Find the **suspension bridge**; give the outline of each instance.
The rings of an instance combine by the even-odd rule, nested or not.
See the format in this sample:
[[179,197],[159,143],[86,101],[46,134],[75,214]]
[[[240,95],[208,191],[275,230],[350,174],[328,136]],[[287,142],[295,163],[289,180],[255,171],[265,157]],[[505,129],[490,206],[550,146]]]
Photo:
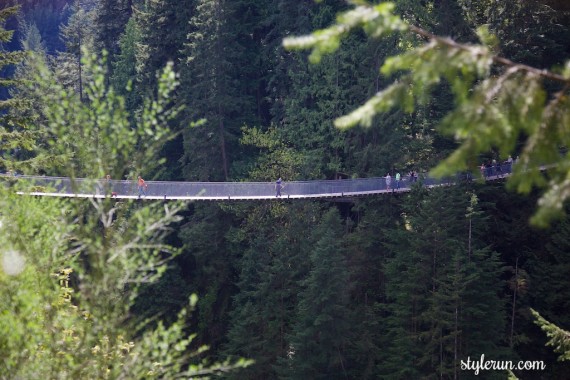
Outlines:
[[[383,177],[333,180],[283,181],[280,197],[276,196],[275,182],[186,182],[164,181],[146,181],[145,195],[140,196],[136,180],[97,180],[80,178],[72,179],[63,177],[29,176],[2,176],[5,180],[13,182],[19,195],[79,198],[102,198],[162,200],[213,201],[300,199],[346,198],[408,192],[416,181],[427,187],[449,186],[462,181],[473,179],[469,173],[455,176],[437,179],[426,176],[414,177],[406,175],[401,177],[400,181]],[[485,180],[497,180],[508,176],[511,171],[511,164],[505,164],[484,173]]]

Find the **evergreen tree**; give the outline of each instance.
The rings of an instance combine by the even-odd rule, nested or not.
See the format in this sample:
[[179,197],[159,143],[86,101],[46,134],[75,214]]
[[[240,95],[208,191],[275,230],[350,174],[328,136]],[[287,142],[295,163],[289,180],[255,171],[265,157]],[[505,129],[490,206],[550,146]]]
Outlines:
[[93,20],[94,14],[92,0],[75,0],[71,7],[71,14],[66,25],[61,28],[61,37],[66,46],[66,51],[58,54],[56,61],[56,68],[59,82],[66,86],[74,89],[79,95],[81,100],[85,99],[84,89],[85,75],[82,65],[82,57],[85,52],[89,51],[93,51],[94,35],[95,33]]
[[113,69],[110,82],[119,94],[123,95],[125,99],[127,108],[130,112],[134,112],[140,105],[139,92],[136,87],[138,82],[132,80],[136,77],[136,57],[137,45],[141,40],[140,30],[133,16],[128,21],[124,32],[121,36],[119,43],[120,48],[120,52],[115,55],[115,60],[113,64]]
[[132,13],[132,6],[133,0],[99,0],[93,18],[95,25],[95,31],[94,43],[98,51],[106,50],[109,55],[108,61],[108,75],[113,76],[113,68],[112,64],[115,60],[115,58],[121,51],[120,40],[125,30],[126,25],[129,20]]
[[188,26],[194,7],[194,1],[158,0],[143,0],[140,5],[135,4],[134,15],[141,34],[141,40],[137,47],[137,80],[139,85],[138,89],[142,95],[152,93],[157,79],[156,75],[164,66],[168,62],[172,62],[176,72],[180,71],[178,66],[183,57],[181,53],[189,30]]
[[195,314],[198,324],[197,336],[195,341],[197,345],[208,344],[218,356],[220,347],[226,338],[231,300],[235,287],[236,256],[241,252],[242,247],[240,242],[236,240],[235,233],[239,236],[235,224],[235,217],[231,211],[213,204],[196,204],[191,210],[179,232],[179,238],[183,246],[183,251],[178,261],[189,289],[200,297]]
[[[18,11],[19,7],[15,6],[16,7],[9,7],[0,9],[0,44],[6,44],[10,42],[15,31],[5,30],[4,25],[7,19],[15,15]],[[0,53],[0,72],[5,70],[9,66],[18,64],[24,57],[23,53],[19,51],[6,51],[2,50]],[[2,76],[0,79],[0,86],[5,88],[14,85],[14,81]],[[11,105],[11,100],[0,100],[0,112],[5,112]]]
[[223,351],[226,355],[241,356],[253,359],[255,364],[229,377],[238,379],[256,379],[275,378],[277,375],[275,365],[280,358],[286,358],[291,348],[286,336],[291,332],[300,290],[299,281],[307,275],[307,257],[311,243],[308,231],[314,226],[313,215],[318,212],[314,204],[306,203],[288,207],[265,205],[247,208],[247,220],[241,232],[248,247],[240,257],[237,266],[239,271],[238,292],[234,297],[228,333],[228,342]]
[[[136,68],[135,87],[136,93],[132,95],[133,101],[136,105],[136,99],[141,99],[153,93],[156,87],[157,79],[157,74],[168,62],[172,62],[175,71],[179,74],[184,58],[183,51],[189,29],[189,22],[194,10],[194,1],[160,0],[144,0],[138,4],[134,4],[133,11],[137,26],[132,31],[141,35],[135,43],[136,49]],[[172,179],[180,179],[181,175],[179,162],[182,156],[183,146],[182,132],[184,127],[195,121],[186,119],[181,116],[170,123],[171,130],[176,133],[176,138],[164,145],[162,152],[168,163],[161,173],[153,173],[153,174]],[[176,102],[184,107],[190,104],[180,100],[177,94]],[[181,88],[187,87],[183,82]],[[124,59],[128,57],[120,57]]]
[[[497,254],[485,249],[480,237],[486,228],[475,201],[466,202],[464,193],[459,189],[434,190],[428,194],[412,194],[404,215],[406,228],[394,233],[390,246],[394,256],[386,265],[388,309],[388,333],[394,343],[388,348],[390,353],[386,361],[380,364],[381,373],[408,377],[415,377],[424,374],[447,378],[458,377],[460,360],[464,360],[468,356],[474,357],[483,352],[487,355],[504,358],[506,353],[499,349],[504,333],[504,306],[499,296],[501,268]],[[446,224],[446,220],[455,220],[454,224]],[[402,247],[403,240],[409,242]]]
[[[31,59],[32,47],[38,50],[37,54],[43,54],[41,40],[35,26],[30,24],[26,34],[26,38],[23,42],[25,51],[0,51],[0,70],[9,66],[16,66],[14,78],[0,78],[0,87],[9,88],[10,99],[0,100],[0,165],[7,170],[23,172],[37,172],[39,167],[48,168],[51,164],[55,164],[57,160],[53,154],[39,154],[38,149],[42,134],[40,129],[31,125],[37,121],[37,115],[41,102],[36,102],[31,92],[25,90],[32,82],[32,75],[24,75],[24,68]],[[11,16],[16,14],[18,7],[13,7],[0,10],[0,44],[10,42],[14,32],[5,30],[1,25]]]
[[313,238],[316,242],[310,255],[311,267],[307,277],[302,283],[303,289],[299,297],[295,322],[289,338],[289,358],[281,360],[280,371],[283,378],[302,379],[323,379],[346,378],[349,365],[346,354],[350,338],[350,316],[347,312],[349,304],[349,274],[346,269],[346,262],[340,237],[344,235],[337,211],[332,209],[325,213],[319,226],[313,233]]
[[230,148],[235,142],[235,125],[232,133],[228,124],[232,123],[229,115],[235,114],[238,108],[235,84],[232,73],[237,71],[236,59],[239,54],[235,49],[239,48],[230,29],[227,3],[222,0],[203,0],[197,2],[196,13],[191,20],[192,31],[189,35],[186,51],[188,67],[184,77],[188,96],[184,96],[191,105],[191,109],[195,110],[194,118],[203,116],[207,120],[206,124],[198,128],[185,131],[185,177],[206,180],[229,179]]
[[393,337],[388,336],[386,304],[386,290],[387,280],[385,267],[391,253],[386,246],[393,231],[400,228],[401,218],[401,198],[395,197],[390,197],[376,200],[368,200],[355,204],[350,215],[355,224],[355,230],[346,237],[347,245],[347,269],[350,273],[351,293],[351,309],[353,313],[351,319],[351,343],[349,353],[349,357],[352,363],[348,372],[349,378],[370,379],[376,379],[383,377],[378,370],[379,363],[397,360],[397,356],[390,356],[388,352],[394,343]]

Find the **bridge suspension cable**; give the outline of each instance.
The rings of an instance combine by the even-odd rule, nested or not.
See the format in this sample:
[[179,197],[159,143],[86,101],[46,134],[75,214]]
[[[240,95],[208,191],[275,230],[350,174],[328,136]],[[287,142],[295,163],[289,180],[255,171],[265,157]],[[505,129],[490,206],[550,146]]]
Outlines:
[[[329,198],[338,197],[351,197],[392,193],[409,191],[415,181],[413,176],[402,176],[398,184],[394,178],[387,181],[386,177],[363,178],[353,179],[297,181],[283,182],[280,197],[276,196],[275,182],[185,182],[163,181],[146,181],[145,195],[139,196],[137,180],[97,180],[80,178],[72,179],[65,177],[27,176],[4,176],[4,179],[18,181],[19,194],[38,196],[84,198],[100,198],[111,197],[119,199],[179,200],[203,200],[216,201],[239,200],[288,199]],[[470,173],[438,179],[427,177],[416,178],[423,186],[434,187],[451,185],[461,181],[473,179]],[[486,180],[494,180],[508,176],[511,171],[511,164],[505,164],[484,174]]]

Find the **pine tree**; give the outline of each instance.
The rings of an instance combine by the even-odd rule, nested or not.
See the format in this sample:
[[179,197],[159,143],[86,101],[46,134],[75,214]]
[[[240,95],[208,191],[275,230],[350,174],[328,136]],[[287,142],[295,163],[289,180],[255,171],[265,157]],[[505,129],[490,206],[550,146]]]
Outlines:
[[[128,98],[137,106],[137,99],[141,99],[153,94],[155,90],[157,81],[157,74],[164,66],[170,62],[178,74],[181,70],[184,62],[183,50],[189,30],[189,22],[194,11],[194,1],[162,0],[144,0],[133,6],[133,15],[136,21],[136,27],[132,27],[134,33],[140,33],[136,38],[136,73],[134,87],[135,93]],[[198,120],[185,118],[181,116],[170,123],[171,130],[176,133],[176,138],[166,144],[163,148],[161,153],[166,159],[168,163],[160,173],[154,173],[166,179],[181,179],[180,162],[183,150],[182,132],[185,127]],[[175,102],[184,107],[189,106],[187,102],[181,101],[178,94],[186,86],[183,82],[181,88],[177,90]],[[129,57],[120,57],[124,59]]]
[[61,28],[60,35],[66,46],[66,51],[58,54],[56,61],[57,74],[60,82],[69,87],[74,89],[80,96],[81,101],[85,99],[84,89],[85,75],[82,65],[82,58],[84,53],[88,51],[93,51],[93,47],[95,31],[93,22],[94,14],[92,0],[75,0],[71,7],[71,14],[66,25]]
[[229,377],[239,379],[264,379],[277,377],[276,367],[277,361],[287,357],[290,347],[287,336],[291,332],[300,290],[299,281],[307,275],[307,257],[311,243],[308,231],[314,226],[313,215],[318,211],[314,204],[306,203],[288,207],[264,205],[244,209],[240,213],[247,212],[247,222],[242,227],[241,235],[245,237],[247,248],[239,258],[237,265],[239,270],[238,293],[234,296],[228,333],[228,341],[223,352],[227,355],[248,357],[255,360],[255,364]]
[[349,378],[369,379],[377,379],[383,377],[378,370],[378,365],[389,360],[395,360],[396,356],[391,356],[387,353],[394,344],[394,340],[388,337],[386,303],[386,290],[387,280],[385,267],[391,251],[385,246],[389,241],[388,236],[395,230],[399,229],[401,210],[400,204],[401,199],[391,197],[387,199],[371,200],[360,203],[352,209],[352,219],[355,223],[355,230],[346,237],[347,245],[347,268],[351,275],[351,310],[354,310],[351,319],[351,330],[352,344],[350,345],[349,356],[352,362],[349,372]]
[[137,72],[138,90],[142,96],[153,92],[157,79],[156,75],[164,66],[168,62],[173,62],[175,71],[179,71],[178,66],[183,57],[181,53],[189,30],[188,25],[194,6],[194,1],[158,0],[145,0],[139,5],[135,4],[133,13],[141,34],[141,40],[137,47]]
[[[14,31],[5,30],[3,26],[7,19],[15,15],[18,11],[19,7],[16,6],[0,9],[0,44],[6,44],[10,42],[14,33]],[[4,70],[9,66],[18,64],[24,57],[23,53],[19,51],[6,51],[2,50],[0,53],[0,70]],[[0,80],[0,86],[5,88],[15,84],[16,83],[12,80],[2,77]],[[0,100],[0,112],[3,112],[11,106],[11,100]]]
[[191,20],[192,31],[189,35],[185,51],[187,58],[187,67],[182,77],[187,91],[184,97],[193,111],[190,115],[191,119],[206,118],[206,123],[198,128],[184,130],[184,170],[186,178],[205,180],[228,180],[230,176],[231,154],[236,143],[240,125],[236,123],[235,118],[245,101],[240,99],[237,84],[239,57],[243,52],[232,30],[229,21],[232,15],[229,3],[223,0],[199,0],[196,6],[196,13]]
[[330,379],[347,377],[347,369],[350,365],[347,360],[347,347],[350,340],[350,316],[347,312],[349,304],[348,290],[349,278],[342,244],[339,238],[343,235],[338,213],[334,208],[325,213],[319,226],[313,233],[315,244],[310,255],[311,268],[306,279],[302,283],[303,287],[297,307],[297,315],[289,339],[290,351],[289,358],[281,360],[280,367],[282,378],[301,379]]
[[137,45],[141,40],[141,36],[139,28],[134,17],[131,17],[127,23],[124,33],[119,40],[120,52],[115,55],[115,59],[113,63],[113,69],[110,82],[117,92],[125,97],[126,106],[129,111],[134,112],[140,104],[139,92],[136,87],[138,83],[132,79],[136,78],[136,57]]
[[[29,96],[21,96],[17,94],[17,87],[28,86],[26,81],[21,75],[17,69],[14,78],[0,78],[0,88],[8,88],[11,97],[0,101],[0,150],[2,154],[0,158],[0,165],[7,170],[27,171],[42,159],[32,160],[37,142],[38,134],[31,130],[30,123],[33,119],[28,110],[33,104]],[[24,51],[0,51],[0,71],[10,66],[21,67],[22,63],[29,55]],[[0,8],[0,44],[5,44],[11,41],[14,31],[7,31],[2,26],[8,18],[17,14],[19,7]],[[37,33],[32,35],[37,43],[38,37]],[[30,35],[36,30],[30,27]]]
[[105,50],[108,54],[108,75],[113,76],[113,67],[112,63],[115,61],[115,57],[121,52],[121,47],[119,42],[132,13],[132,9],[133,0],[100,0],[94,13],[95,32],[94,43],[98,51]]
[[[498,349],[504,330],[504,305],[499,296],[501,268],[498,255],[485,248],[480,238],[485,229],[485,222],[473,197],[469,201],[461,189],[446,189],[411,195],[404,216],[408,227],[394,233],[390,247],[394,255],[386,266],[388,305],[388,335],[395,343],[388,348],[389,354],[387,360],[381,363],[381,372],[386,375],[391,373],[406,377],[415,377],[421,374],[432,374],[438,377],[457,377],[459,373],[459,361],[469,356],[474,357],[479,352],[504,358],[507,353]],[[446,220],[455,220],[454,224],[446,224]]]

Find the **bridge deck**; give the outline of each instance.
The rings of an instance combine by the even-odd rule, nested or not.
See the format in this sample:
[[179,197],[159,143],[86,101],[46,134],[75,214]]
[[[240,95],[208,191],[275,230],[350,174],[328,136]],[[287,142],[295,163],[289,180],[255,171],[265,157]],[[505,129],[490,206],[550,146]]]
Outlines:
[[[128,181],[77,179],[73,180],[63,177],[23,176],[12,177],[4,176],[3,179],[17,181],[19,194],[39,196],[80,198],[103,198],[111,196],[118,199],[177,200],[200,201],[259,200],[327,198],[340,198],[378,195],[409,191],[413,182],[411,178],[407,176],[400,181],[399,186],[393,177],[389,187],[385,177],[333,180],[298,181],[284,182],[280,197],[276,197],[275,184],[271,182],[184,182],[146,181],[147,187],[144,195],[139,197],[136,181]],[[420,179],[424,187],[448,186],[466,179],[465,175],[439,179],[426,177]],[[508,176],[510,172],[510,166],[505,166],[500,173],[490,172],[485,180],[495,180]]]

